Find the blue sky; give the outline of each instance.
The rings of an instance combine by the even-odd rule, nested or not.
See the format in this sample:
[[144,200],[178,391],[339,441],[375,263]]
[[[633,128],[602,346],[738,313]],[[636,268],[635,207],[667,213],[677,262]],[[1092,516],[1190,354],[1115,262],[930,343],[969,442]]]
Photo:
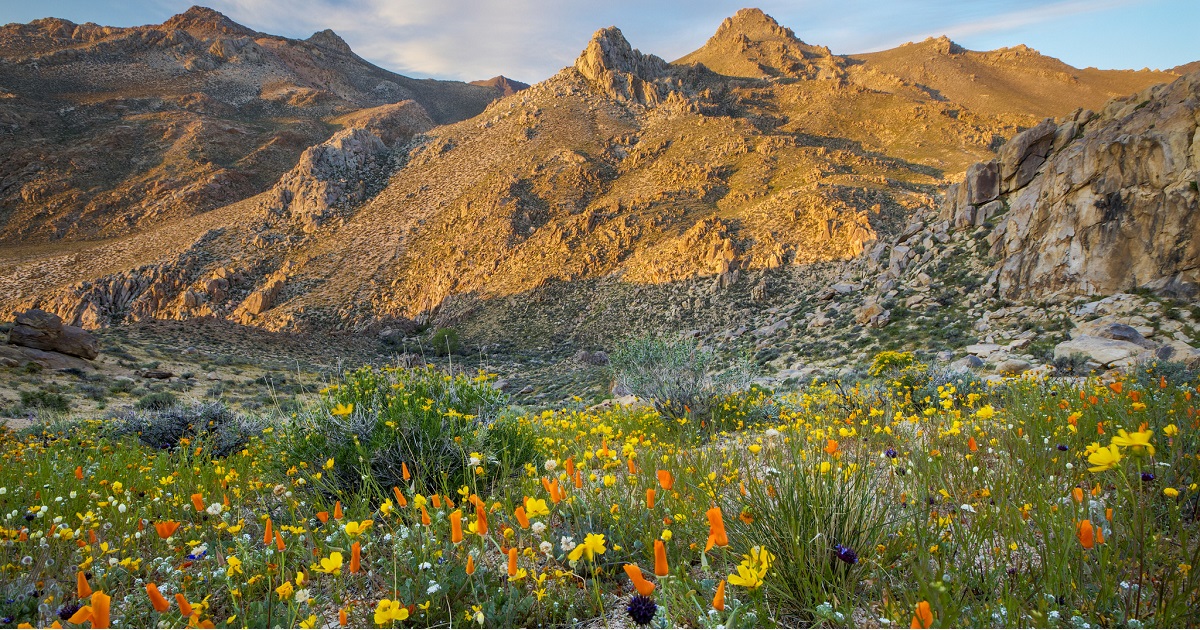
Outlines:
[[[200,0],[256,31],[302,38],[325,28],[333,28],[363,57],[388,69],[412,76],[473,80],[501,74],[529,82],[540,81],[572,62],[596,28],[618,25],[636,48],[673,60],[702,45],[723,19],[743,6],[758,6],[810,44],[829,46],[836,53],[868,52],[944,34],[969,49],[982,50],[1025,44],[1078,67],[1123,68],[1167,68],[1200,59],[1200,0],[773,0],[728,2],[717,0],[503,0]],[[158,23],[186,9],[197,0],[0,0],[0,23],[23,22],[46,16],[118,26]]]

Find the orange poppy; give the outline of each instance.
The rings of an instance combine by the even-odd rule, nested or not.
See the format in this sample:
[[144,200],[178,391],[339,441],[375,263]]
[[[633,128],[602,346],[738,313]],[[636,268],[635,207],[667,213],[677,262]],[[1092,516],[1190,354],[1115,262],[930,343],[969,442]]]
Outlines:
[[729,543],[723,521],[723,516],[719,506],[715,506],[706,511],[706,516],[709,522],[710,528],[710,539],[715,546],[726,547]]
[[1083,489],[1079,487],[1075,487],[1072,491],[1072,495],[1076,503],[1082,503],[1084,496]]
[[977,442],[973,436],[968,438],[968,447],[970,451],[975,452],[978,450]]
[[462,542],[463,538],[463,533],[461,520],[462,516],[462,510],[456,510],[449,515],[451,527],[451,542],[455,544]]
[[317,512],[317,517],[324,525],[329,519],[329,512],[325,511]]
[[348,614],[347,610],[343,608],[339,610],[339,626],[344,628],[349,626],[348,618]]
[[475,564],[474,557],[468,554],[468,560],[466,566],[466,575],[473,575],[476,569]]
[[1089,550],[1093,548],[1095,544],[1095,530],[1088,519],[1084,519],[1079,524],[1077,530],[1077,536],[1083,548]]
[[487,534],[489,529],[486,508],[480,503],[476,505],[476,533],[482,536]]
[[83,571],[79,571],[77,574],[77,597],[80,599],[84,599],[92,595],[93,591],[91,588]]
[[180,526],[179,521],[162,521],[155,523],[154,527],[160,538],[165,539],[170,537],[177,531]]
[[837,441],[832,439],[828,439],[824,450],[828,455],[833,455],[838,452],[839,446]]
[[442,509],[442,503],[441,499],[438,494],[433,494],[430,498],[432,504],[435,509]]
[[77,480],[83,480],[84,476],[83,473],[82,466],[77,466],[74,472]]
[[508,549],[508,555],[507,574],[510,578],[517,574],[517,566],[518,552],[515,546]]
[[661,487],[665,490],[669,491],[672,489],[674,480],[672,474],[667,470],[657,470],[656,473],[657,479]]
[[196,493],[191,495],[191,500],[194,507],[197,512],[203,512],[205,508],[202,495],[200,493]]
[[352,544],[351,549],[352,552],[349,569],[350,573],[359,573],[361,570],[361,543],[357,541]]
[[526,529],[530,527],[530,522],[527,516],[527,514],[523,506],[518,506],[515,510],[514,514],[521,528]]
[[655,541],[654,547],[655,563],[655,572],[656,576],[661,577],[665,576],[669,574],[669,570],[664,542],[660,539]]
[[184,617],[191,617],[193,613],[193,610],[190,604],[182,593],[176,593],[175,597],[181,612]]
[[565,469],[568,475],[573,477],[575,472],[575,462],[573,457],[569,457],[565,462]]
[[408,502],[402,493],[398,486],[394,486],[393,491],[398,507],[406,507]]
[[146,584],[145,588],[154,609],[160,614],[166,611],[170,606],[169,602],[165,599],[157,587],[155,583],[151,582]]
[[648,597],[652,594],[656,587],[655,584],[645,579],[641,570],[636,564],[625,564],[623,568],[631,580],[635,589],[640,595]]
[[279,530],[274,531],[275,543],[278,551],[282,552],[287,548]]
[[725,587],[726,583],[723,579],[718,585],[712,602],[713,608],[718,611],[723,611],[725,608]]
[[339,520],[343,518],[344,514],[342,508],[341,502],[337,501],[334,508],[333,515],[334,519]]
[[422,525],[427,526],[431,525],[431,520],[426,508],[423,504],[420,508],[421,514],[421,521]]
[[654,488],[647,488],[646,493],[646,505],[647,509],[653,509],[654,505],[655,505],[656,491]]
[[263,545],[269,545],[273,541],[274,537],[273,525],[272,521],[269,516],[266,520],[263,541]]
[[930,605],[928,601],[923,601],[918,604],[912,621],[911,628],[918,629],[930,628],[933,623],[933,613]]
[[411,475],[408,468],[406,463],[402,461],[402,476],[405,481],[411,480]]
[[1118,394],[1122,393],[1123,387],[1123,383],[1119,381],[1110,384],[1109,387],[1112,391]]

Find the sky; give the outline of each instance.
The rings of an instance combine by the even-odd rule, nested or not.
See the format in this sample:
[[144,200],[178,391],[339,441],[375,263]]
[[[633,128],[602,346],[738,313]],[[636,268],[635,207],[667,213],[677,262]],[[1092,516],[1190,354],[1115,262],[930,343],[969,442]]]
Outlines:
[[836,55],[875,51],[944,34],[968,49],[983,51],[1022,43],[1077,67],[1164,69],[1200,59],[1200,0],[767,0],[730,2],[709,0],[231,0],[0,0],[0,24],[51,16],[118,27],[160,23],[198,1],[259,32],[302,38],[331,27],[362,57],[382,67],[408,76],[471,80],[501,75],[532,83],[540,81],[571,64],[597,28],[617,25],[634,47],[672,61],[701,46],[724,19],[743,6],[758,6],[808,44],[829,46]]

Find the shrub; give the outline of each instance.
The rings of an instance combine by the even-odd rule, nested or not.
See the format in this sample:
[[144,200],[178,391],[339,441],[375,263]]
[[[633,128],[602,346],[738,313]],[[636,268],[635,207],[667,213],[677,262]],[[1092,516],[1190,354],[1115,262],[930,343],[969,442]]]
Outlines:
[[460,349],[460,342],[458,334],[456,330],[452,328],[439,328],[432,337],[430,342],[435,353],[442,356],[457,354]]
[[651,337],[640,337],[624,342],[612,355],[612,368],[618,384],[637,396],[651,401],[659,412],[672,418],[683,418],[690,415],[709,416],[722,399],[746,388],[749,384],[750,370],[744,362],[717,373],[717,357],[713,352],[701,348],[692,342]]
[[1087,356],[1079,353],[1075,353],[1068,356],[1059,357],[1054,360],[1054,364],[1056,372],[1059,376],[1087,376],[1091,371],[1086,366],[1089,360]]
[[198,442],[207,447],[211,454],[218,457],[226,456],[245,447],[251,436],[259,434],[263,427],[261,422],[249,419],[234,412],[221,403],[212,402],[161,409],[148,408],[130,412],[114,419],[112,431],[115,436],[136,435],[142,443],[153,448],[175,449],[184,438]]
[[410,486],[403,473],[405,467],[426,491],[443,492],[478,483],[487,486],[536,458],[535,438],[528,423],[522,423],[515,415],[507,413],[507,396],[492,386],[492,376],[481,373],[473,379],[461,374],[452,376],[430,366],[414,369],[364,367],[345,375],[342,382],[324,390],[319,408],[299,418],[293,451],[319,467],[332,458],[335,466],[325,474],[332,487],[343,490],[375,485],[377,490],[389,493],[392,486]]
[[68,411],[70,407],[69,400],[62,394],[42,390],[26,391],[20,392],[21,405],[26,408],[33,409],[39,409],[64,413]]
[[871,366],[868,371],[871,376],[882,376],[895,373],[916,364],[914,353],[909,352],[884,351],[877,354],[874,358]]
[[177,397],[171,392],[155,392],[144,395],[140,398],[137,404],[137,408],[145,410],[165,410],[175,406],[178,401]]

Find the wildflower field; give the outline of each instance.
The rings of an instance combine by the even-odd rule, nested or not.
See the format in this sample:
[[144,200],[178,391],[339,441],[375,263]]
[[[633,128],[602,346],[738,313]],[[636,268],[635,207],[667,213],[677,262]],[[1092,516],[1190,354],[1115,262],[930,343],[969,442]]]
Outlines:
[[886,353],[856,382],[813,383],[796,392],[738,391],[705,404],[538,410],[512,408],[487,376],[446,375],[435,369],[357,369],[321,393],[320,401],[300,414],[231,419],[212,412],[143,421],[84,420],[0,434],[0,627],[631,627],[897,627],[1132,627],[1200,625],[1200,450],[1196,374],[1147,364],[1116,380],[1026,378],[984,383],[967,373],[930,369],[901,354]]

